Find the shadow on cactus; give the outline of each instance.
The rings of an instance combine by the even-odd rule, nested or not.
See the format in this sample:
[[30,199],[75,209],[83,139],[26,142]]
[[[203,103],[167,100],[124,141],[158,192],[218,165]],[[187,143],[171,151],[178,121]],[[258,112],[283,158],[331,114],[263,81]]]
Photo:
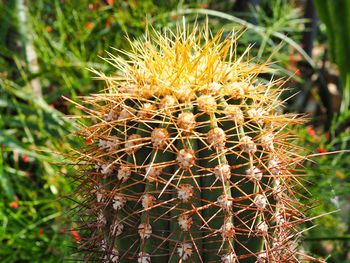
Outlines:
[[86,261],[115,262],[294,262],[317,260],[300,252],[298,248],[300,233],[299,225],[308,220],[303,214],[308,208],[299,201],[304,198],[299,194],[303,173],[299,166],[304,160],[289,131],[290,126],[304,122],[303,118],[290,114],[282,114],[280,109],[283,104],[279,100],[282,90],[275,81],[265,81],[258,76],[268,71],[268,62],[258,66],[249,60],[249,49],[241,57],[236,53],[237,33],[223,40],[220,33],[214,36],[207,30],[194,27],[161,34],[147,35],[144,39],[132,43],[132,52],[125,52],[127,59],[110,55],[107,61],[116,67],[118,74],[112,77],[94,71],[100,80],[105,81],[106,87],[101,93],[85,97],[82,103],[77,106],[86,112],[86,116],[81,116],[81,120],[91,119],[90,125],[81,125],[78,134],[91,143],[76,152],[80,168],[75,178],[81,183],[78,193],[85,200],[81,206],[81,228],[84,241],[80,247]]

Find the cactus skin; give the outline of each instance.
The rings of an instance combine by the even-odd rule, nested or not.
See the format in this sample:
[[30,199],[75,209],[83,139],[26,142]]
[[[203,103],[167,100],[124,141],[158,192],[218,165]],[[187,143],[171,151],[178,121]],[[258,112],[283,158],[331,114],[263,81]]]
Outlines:
[[209,38],[208,29],[200,30],[196,27],[187,35],[185,29],[165,35],[158,34],[154,37],[131,43],[134,53],[127,53],[128,59],[112,56],[107,60],[120,71],[117,77],[108,77],[101,73],[95,72],[107,85],[103,92],[84,98],[82,105],[77,105],[88,114],[82,118],[92,118],[92,125],[81,127],[78,134],[92,143],[76,153],[80,164],[77,177],[80,181],[79,195],[83,197],[81,230],[85,238],[79,249],[85,252],[85,261],[110,262],[297,262],[304,259],[314,260],[308,256],[300,254],[297,249],[298,235],[298,225],[307,220],[303,214],[305,208],[298,200],[303,197],[298,194],[299,178],[303,173],[295,168],[305,158],[297,153],[300,149],[292,144],[288,129],[291,125],[303,123],[303,119],[294,115],[286,115],[279,112],[281,104],[278,98],[282,91],[273,80],[267,83],[256,78],[267,69],[267,63],[253,65],[244,56],[236,57],[236,35],[223,41],[221,33]]

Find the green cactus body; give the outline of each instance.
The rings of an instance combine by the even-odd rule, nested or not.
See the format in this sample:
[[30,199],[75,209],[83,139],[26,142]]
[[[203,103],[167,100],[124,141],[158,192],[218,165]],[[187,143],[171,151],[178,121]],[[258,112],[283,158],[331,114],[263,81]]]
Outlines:
[[109,60],[120,71],[117,77],[108,77],[98,72],[100,78],[106,82],[106,90],[85,99],[86,111],[93,121],[90,126],[81,128],[79,134],[94,141],[81,152],[81,161],[85,161],[86,172],[80,176],[86,199],[82,228],[88,231],[82,249],[87,252],[84,259],[111,262],[300,262],[301,255],[297,252],[297,225],[305,221],[296,187],[299,183],[298,176],[292,174],[296,165],[303,160],[289,140],[287,126],[302,122],[297,116],[280,114],[278,97],[282,91],[274,82],[265,82],[257,78],[259,74],[266,71],[266,64],[255,65],[241,57],[237,57],[234,38],[221,40],[220,34],[209,39],[207,31],[194,29],[190,34],[180,30],[169,37],[156,33],[156,37],[132,43],[133,53],[127,53],[129,59],[111,56]]

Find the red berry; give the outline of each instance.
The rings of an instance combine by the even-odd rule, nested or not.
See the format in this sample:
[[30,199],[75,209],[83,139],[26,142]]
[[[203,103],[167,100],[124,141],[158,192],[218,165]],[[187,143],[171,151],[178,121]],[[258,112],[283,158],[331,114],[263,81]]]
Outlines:
[[312,137],[314,137],[316,133],[315,132],[314,128],[310,126],[308,126],[307,129],[307,133]]
[[14,209],[16,209],[20,206],[19,205],[17,200],[15,201],[10,202],[9,206]]
[[319,153],[326,153],[327,152],[323,147],[319,147],[318,150]]
[[80,242],[81,238],[79,234],[76,230],[73,229],[75,228],[71,228],[70,230],[71,234],[72,235],[74,240],[76,243]]

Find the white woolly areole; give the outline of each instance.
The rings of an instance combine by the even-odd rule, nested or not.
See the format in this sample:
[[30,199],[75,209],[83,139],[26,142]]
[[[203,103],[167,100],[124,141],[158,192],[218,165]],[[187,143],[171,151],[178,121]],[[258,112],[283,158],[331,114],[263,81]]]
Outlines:
[[168,131],[164,128],[155,128],[151,133],[151,140],[153,147],[162,149],[163,148],[167,145],[167,141],[169,140],[169,135]]
[[264,253],[262,253],[257,256],[257,260],[256,263],[265,263],[269,262],[267,260],[267,255],[264,251]]
[[192,131],[195,127],[196,124],[195,117],[192,112],[182,112],[184,113],[180,113],[177,119],[177,124],[179,128],[183,130],[183,131],[188,133]]
[[279,179],[278,177],[274,179],[274,186],[281,186],[281,182],[280,177]]
[[110,136],[109,135],[108,140],[104,140],[100,139],[99,140],[98,146],[103,149],[110,149],[108,150],[118,149],[120,144],[120,140],[115,136]]
[[255,153],[257,149],[256,145],[250,136],[243,136],[240,140],[240,146],[243,151],[249,153]]
[[221,262],[224,263],[236,263],[236,257],[235,253],[232,252],[221,256]]
[[137,262],[140,263],[151,263],[151,259],[150,254],[143,252],[139,252],[138,257],[138,258]]
[[174,107],[176,103],[176,99],[172,96],[171,95],[167,95],[160,101],[159,106],[162,110],[163,109],[168,112],[173,110],[173,106]]
[[117,220],[115,220],[111,225],[110,227],[111,235],[117,237],[115,236],[119,236],[123,231],[124,227],[124,225]]
[[265,124],[264,123],[264,120],[262,119],[267,113],[264,109],[260,108],[252,108],[247,111],[248,116],[256,122],[261,125]]
[[95,172],[100,172],[102,165],[101,163],[98,163],[94,165],[95,170],[97,171]]
[[102,165],[101,166],[101,173],[105,175],[109,175],[113,172],[113,168],[111,166],[104,164]]
[[101,246],[101,251],[106,251],[107,249],[107,243],[105,239],[102,239],[101,241],[101,245],[100,248]]
[[284,240],[288,239],[288,235],[287,237],[286,234],[282,233],[279,237],[272,237],[272,248],[278,249],[282,247],[285,247],[284,242],[280,239],[283,238]]
[[197,101],[199,110],[200,110],[206,113],[210,113],[215,111],[217,107],[217,104],[215,98],[210,95],[203,95],[199,97],[198,96]]
[[153,182],[157,180],[158,176],[160,176],[162,173],[162,168],[160,167],[148,166],[146,169],[145,173],[145,177],[149,182]]
[[254,203],[257,207],[258,209],[262,210],[266,208],[267,202],[268,202],[266,197],[264,195],[260,194],[259,194],[257,195],[256,195],[254,199]]
[[285,232],[280,235],[276,237],[273,237],[272,240],[272,248],[275,249],[279,249],[285,247],[285,240],[287,240],[291,237]]
[[208,91],[212,94],[218,94],[222,88],[222,84],[215,82],[211,82],[213,83],[210,83],[208,87]]
[[192,185],[188,184],[180,184],[177,190],[177,196],[179,200],[185,203],[189,201],[192,197],[194,192],[193,187]]
[[107,221],[103,213],[101,212],[99,212],[97,217],[97,221],[96,219],[98,225],[103,226],[107,223]]
[[135,83],[123,83],[123,85],[119,87],[119,91],[122,93],[128,94],[131,95],[136,93],[137,91],[138,85]]
[[145,210],[146,209],[153,207],[156,200],[156,199],[153,195],[149,194],[145,194],[143,196],[142,194],[141,200],[142,206]]
[[226,222],[226,223],[222,225],[220,229],[221,235],[223,239],[232,239],[235,235],[235,231],[234,226],[232,222]]
[[150,224],[146,223],[141,223],[138,227],[138,232],[141,239],[147,239],[151,236],[152,232],[152,228]]
[[231,212],[233,205],[232,199],[231,201],[228,196],[229,195],[222,195],[218,197],[217,202],[220,207],[225,211],[227,212]]
[[110,262],[115,263],[117,263],[119,260],[119,252],[115,249],[113,247],[110,257]]
[[[146,83],[142,84],[144,85],[140,85],[138,86],[135,94],[136,94],[142,98],[148,99],[152,97],[152,96],[156,94],[157,90],[157,88],[153,85]],[[150,74],[149,70],[142,70],[144,71],[143,76],[144,78],[148,78],[151,77],[151,72]]]
[[268,167],[269,170],[272,175],[280,175],[281,173],[281,169],[279,164],[280,162],[278,158],[277,157],[273,157],[269,162]]
[[117,178],[122,181],[125,181],[129,178],[131,174],[131,170],[130,168],[126,166],[121,166],[123,167],[120,167],[118,171]]
[[123,109],[120,113],[118,119],[118,120],[122,120],[124,121],[130,119],[135,115],[133,114],[135,110],[131,108],[127,108],[129,109]]
[[195,85],[196,83],[196,77],[192,75],[188,75],[187,78],[188,78],[188,82]]
[[247,170],[246,171],[247,176],[249,176],[252,180],[259,181],[262,179],[263,175],[263,174],[260,169],[259,169],[254,166],[253,167]]
[[106,121],[108,121],[117,120],[118,118],[119,113],[117,109],[111,109],[108,113],[106,117]]
[[275,179],[274,181],[273,192],[273,196],[276,201],[277,201],[281,200],[283,191],[282,187],[280,183],[280,180],[279,179]]
[[174,94],[177,98],[178,100],[183,101],[190,100],[194,98],[194,92],[190,85],[186,84],[187,85],[182,85],[178,87],[174,88],[173,93],[174,91]]
[[104,199],[103,193],[99,192],[96,192],[96,199],[98,203],[99,201],[99,203],[105,200]]
[[232,94],[231,96],[237,99],[244,98],[245,92],[245,87],[250,84],[242,82],[232,82],[229,87],[232,92]]
[[105,263],[115,263],[119,262],[119,252],[115,249],[113,248],[111,252],[112,253],[108,253],[104,255],[103,260],[102,262]]
[[130,155],[131,154],[135,152],[141,148],[142,138],[139,134],[134,134],[130,135],[125,143],[125,152]]
[[220,149],[224,148],[226,141],[226,135],[223,129],[217,127],[212,129],[208,132],[207,139],[210,145],[216,147],[214,148]]
[[214,173],[217,178],[221,181],[225,181],[230,179],[231,175],[231,170],[230,165],[222,163],[222,164],[217,165],[214,169]]
[[142,105],[139,110],[137,116],[141,118],[151,118],[153,114],[152,112],[155,108],[156,107],[152,104],[147,102],[147,103],[142,104]]
[[235,121],[239,124],[243,123],[244,121],[244,116],[242,111],[239,106],[235,105],[227,105],[225,108],[224,112],[226,116],[230,119],[234,120]]
[[99,203],[104,201],[104,196],[102,186],[98,185],[96,185],[92,188],[94,188],[91,192],[91,193],[95,193],[97,202]]
[[99,140],[98,146],[101,148],[108,148],[107,143],[107,141],[100,139]]
[[182,260],[186,260],[190,258],[193,252],[192,245],[193,244],[187,243],[182,243],[178,245],[177,251],[179,256]]
[[182,230],[188,232],[191,227],[192,223],[193,225],[193,221],[192,219],[189,215],[185,214],[183,214],[178,217],[178,223],[181,229]]
[[125,197],[121,195],[118,195],[118,194],[114,196],[113,201],[113,208],[117,211],[124,207],[124,205],[125,205],[127,201]]
[[263,221],[261,222],[256,226],[256,230],[263,235],[266,235],[268,232],[268,225]]
[[283,215],[280,211],[276,211],[274,215],[275,220],[277,225],[282,225],[286,223],[286,221]]
[[108,139],[107,145],[109,149],[114,150],[119,149],[121,143],[119,138],[116,136],[109,136]]
[[178,154],[176,159],[179,165],[182,169],[187,170],[194,165],[195,161],[194,151],[187,149],[181,149]]
[[263,135],[261,138],[261,144],[263,148],[267,151],[273,151],[274,149],[274,135],[271,133],[270,133]]

